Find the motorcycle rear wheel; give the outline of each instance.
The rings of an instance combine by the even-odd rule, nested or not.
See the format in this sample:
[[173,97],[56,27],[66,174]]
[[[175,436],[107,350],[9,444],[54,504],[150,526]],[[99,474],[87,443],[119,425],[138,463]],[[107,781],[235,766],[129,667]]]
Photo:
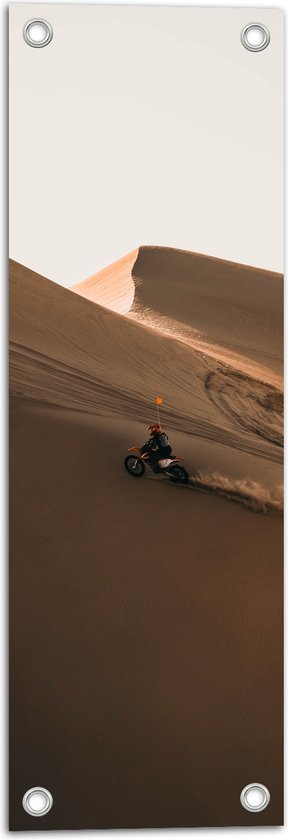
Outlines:
[[125,468],[128,472],[128,473],[134,477],[142,477],[145,471],[145,466],[143,462],[136,456],[130,455],[125,458],[124,463]]
[[171,482],[178,483],[187,484],[189,478],[188,474],[184,468],[178,465],[173,465],[169,470],[169,478]]

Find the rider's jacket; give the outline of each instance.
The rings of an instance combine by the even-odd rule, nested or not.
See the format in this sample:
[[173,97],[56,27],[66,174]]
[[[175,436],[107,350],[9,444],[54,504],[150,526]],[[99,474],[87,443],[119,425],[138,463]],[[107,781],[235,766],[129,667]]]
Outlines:
[[161,450],[169,446],[169,442],[168,437],[164,431],[159,433],[155,432],[145,444],[141,447],[141,452],[156,451]]

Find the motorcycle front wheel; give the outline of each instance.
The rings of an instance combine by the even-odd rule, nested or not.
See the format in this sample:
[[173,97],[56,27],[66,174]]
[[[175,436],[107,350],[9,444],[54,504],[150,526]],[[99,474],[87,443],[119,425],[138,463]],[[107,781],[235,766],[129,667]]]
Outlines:
[[145,466],[143,462],[136,456],[130,455],[125,458],[124,463],[125,468],[129,474],[135,477],[142,477],[145,471]]
[[170,481],[177,483],[187,484],[189,478],[188,474],[184,468],[178,465],[175,465],[170,468],[168,473]]

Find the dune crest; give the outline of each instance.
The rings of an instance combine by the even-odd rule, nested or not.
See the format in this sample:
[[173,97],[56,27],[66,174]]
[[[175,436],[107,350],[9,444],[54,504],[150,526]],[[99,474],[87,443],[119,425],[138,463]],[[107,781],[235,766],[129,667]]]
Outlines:
[[[201,254],[163,247],[141,246],[125,256],[83,281],[71,287],[72,291],[118,314],[127,316],[132,320],[160,334],[187,345],[196,351],[248,376],[275,387],[282,392],[283,384],[281,311],[283,290],[283,278],[279,274],[214,258]],[[171,307],[173,300],[173,315]]]
[[138,248],[131,252],[120,259],[79,283],[72,286],[71,290],[80,295],[119,314],[125,314],[129,311],[133,304],[135,291],[134,281],[132,277],[132,269],[138,257]]
[[258,480],[260,463],[250,459],[250,454],[276,465],[282,464],[282,402],[276,389],[253,380],[245,374],[237,375],[210,356],[205,357],[186,342],[174,341],[170,336],[139,322],[91,302],[11,261],[10,288],[10,342],[11,346],[10,387],[13,395],[84,412],[145,423],[153,417],[153,404],[160,385],[164,403],[162,419],[170,433],[179,432],[185,435],[189,451],[191,436],[225,447],[225,456],[232,463],[239,452],[249,454],[248,476]]
[[[282,385],[283,367],[283,275],[201,254],[169,248],[152,246],[141,246],[132,272],[136,289],[136,294],[131,316],[181,340],[195,348],[241,370],[245,363],[245,373],[276,383],[278,388]],[[201,345],[197,348],[197,339]]]

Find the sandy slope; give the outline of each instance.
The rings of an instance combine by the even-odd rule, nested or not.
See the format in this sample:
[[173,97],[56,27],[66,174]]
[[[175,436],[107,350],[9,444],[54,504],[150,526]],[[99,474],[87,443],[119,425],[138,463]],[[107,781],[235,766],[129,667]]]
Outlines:
[[[252,482],[258,498],[272,498],[282,478],[280,390],[229,368],[162,333],[106,309],[11,262],[11,443],[11,734],[11,827],[35,829],[35,822],[21,810],[22,791],[39,780],[53,791],[55,807],[41,822],[42,828],[201,825],[263,825],[281,822],[281,657],[282,525],[279,513],[257,514],[226,499],[161,482],[150,473],[137,484],[123,470],[122,461],[128,444],[144,440],[145,427],[153,416],[153,397],[159,392],[165,401],[163,419],[175,447],[184,457],[191,476],[203,472],[213,488],[213,473],[220,473],[221,485]],[[270,809],[253,818],[239,806],[240,788],[259,777],[272,790]],[[273,354],[266,326],[267,361]],[[262,348],[259,318],[256,354]],[[159,299],[152,298],[152,309],[160,307]]]
[[133,251],[129,254],[83,281],[71,287],[73,291],[93,301],[111,309],[116,312],[123,314],[129,311],[133,303],[135,287],[132,277],[132,269],[138,255],[138,249]]
[[[11,272],[11,388],[13,394],[31,397],[62,406],[101,414],[140,420],[146,426],[155,414],[154,397],[160,392],[165,401],[163,421],[170,431],[177,430],[189,435],[196,435],[230,447],[232,457],[233,450],[256,454],[272,462],[282,462],[281,450],[273,443],[281,443],[281,401],[276,390],[244,376],[240,378],[209,358],[169,337],[120,316],[90,302],[14,263]],[[225,404],[221,405],[224,389],[223,381],[217,391],[215,385],[216,377],[223,379],[229,393]],[[271,411],[269,399],[276,404]]]
[[71,288],[76,292],[90,300],[122,314],[126,314],[135,321],[156,330],[158,334],[167,335],[220,362],[263,382],[283,388],[283,275],[203,255],[170,248],[142,246],[106,268]]
[[169,248],[141,247],[132,271],[136,286],[136,299],[141,308],[148,308],[179,323],[189,325],[211,342],[238,352],[278,373],[283,371],[283,275],[199,254]]

